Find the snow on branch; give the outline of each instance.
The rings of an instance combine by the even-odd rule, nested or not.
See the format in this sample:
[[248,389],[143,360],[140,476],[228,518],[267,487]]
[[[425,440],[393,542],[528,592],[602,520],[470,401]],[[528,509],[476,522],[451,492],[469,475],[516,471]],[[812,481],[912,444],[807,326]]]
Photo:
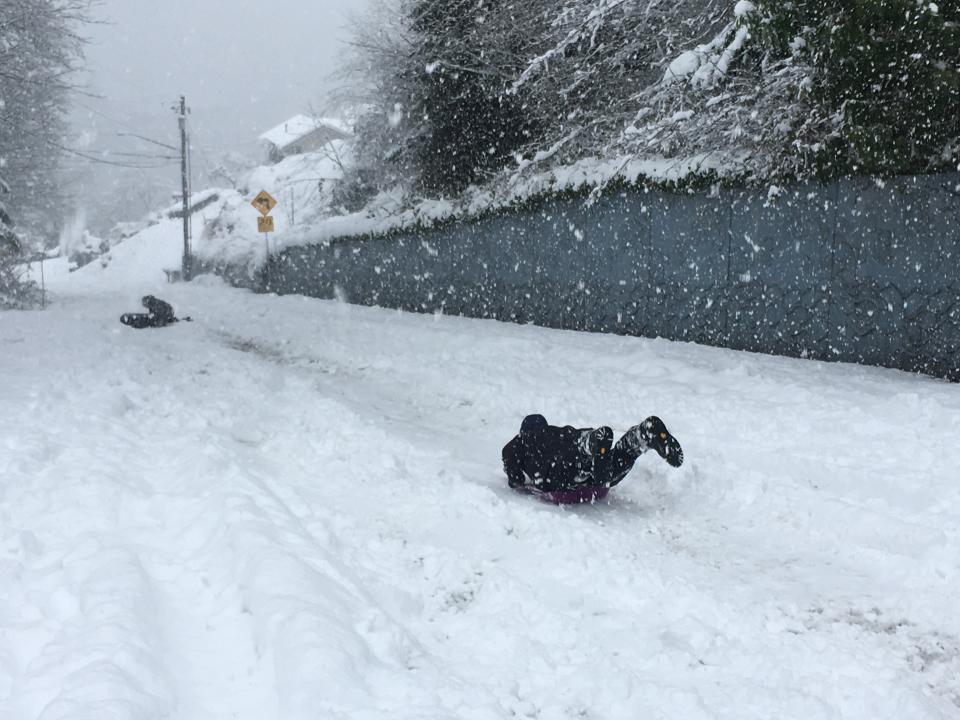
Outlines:
[[[586,38],[590,38],[590,48],[594,47],[597,34],[612,13],[636,1],[634,0],[601,0],[595,4],[590,3],[586,9],[581,5],[565,8],[557,17],[553,24],[554,28],[573,23],[574,27],[569,30],[561,40],[545,52],[529,61],[527,66],[513,84],[512,89],[515,92],[533,77],[546,69],[554,58],[562,58],[570,47],[579,43]],[[661,4],[662,0],[648,0],[647,14],[653,8]]]
[[711,88],[726,77],[731,64],[742,49],[749,36],[748,16],[754,12],[755,6],[747,0],[740,0],[735,7],[735,20],[724,27],[719,34],[709,42],[681,54],[670,63],[664,76],[662,82],[667,85],[675,83],[689,82],[692,86],[700,88]]

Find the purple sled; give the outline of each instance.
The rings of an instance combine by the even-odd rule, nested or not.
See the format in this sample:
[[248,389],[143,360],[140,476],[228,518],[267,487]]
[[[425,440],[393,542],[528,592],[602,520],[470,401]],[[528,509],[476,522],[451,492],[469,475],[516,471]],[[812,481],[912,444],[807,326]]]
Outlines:
[[585,486],[577,488],[549,491],[545,491],[529,485],[515,488],[520,492],[536,496],[542,500],[558,505],[591,503],[603,499],[608,495],[610,488],[603,486]]

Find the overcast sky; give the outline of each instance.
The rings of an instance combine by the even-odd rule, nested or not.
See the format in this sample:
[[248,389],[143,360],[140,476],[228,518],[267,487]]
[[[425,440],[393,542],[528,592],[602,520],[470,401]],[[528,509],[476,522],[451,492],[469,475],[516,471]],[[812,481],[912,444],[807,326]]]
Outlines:
[[133,132],[179,146],[176,115],[171,110],[181,94],[186,95],[190,110],[193,179],[199,189],[228,152],[238,150],[250,156],[256,151],[258,135],[300,112],[325,112],[324,97],[333,84],[351,17],[360,16],[370,0],[97,0],[96,24],[87,29],[87,83],[93,96],[75,98],[73,124],[76,135],[71,145],[113,162],[137,163],[137,168],[124,168],[67,155],[64,182],[73,195],[76,210],[64,209],[67,213],[84,212],[91,227],[102,232],[117,221],[136,219],[168,202],[180,183],[177,161],[100,153],[171,154],[167,150],[119,134]]
[[187,96],[195,124],[195,143],[209,145],[208,152],[254,137],[292,115],[314,107],[319,110],[342,51],[349,16],[359,13],[368,0],[111,0],[101,0],[95,14],[104,24],[90,28],[91,43],[87,51],[91,89],[104,99],[84,99],[77,118],[78,130],[85,125],[97,130],[96,147],[110,146],[117,130],[144,126],[151,129],[176,126],[169,108],[182,93]]

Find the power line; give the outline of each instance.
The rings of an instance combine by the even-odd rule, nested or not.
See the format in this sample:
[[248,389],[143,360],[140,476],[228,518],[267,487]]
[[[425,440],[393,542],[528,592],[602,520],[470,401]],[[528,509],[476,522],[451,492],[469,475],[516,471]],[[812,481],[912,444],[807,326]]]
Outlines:
[[32,131],[28,129],[21,129],[20,132],[27,135],[37,137],[39,141],[68,154],[73,155],[94,163],[131,169],[155,169],[164,167],[170,163],[155,164],[151,165],[130,163],[117,162],[103,159],[61,144],[50,138],[38,131]]
[[[119,132],[118,135],[124,137],[134,137],[140,139],[149,143],[157,145],[176,152],[180,152],[180,148],[152,139],[136,133],[128,132]],[[178,155],[176,159],[180,159]]]
[[48,141],[49,144],[67,153],[84,159],[93,163],[131,169],[156,169],[168,166],[172,163],[168,162],[157,164],[143,164],[127,163],[107,160],[64,146],[52,141]]
[[106,150],[100,152],[106,155],[114,155],[122,157],[129,157],[153,159],[164,160],[180,160],[179,156],[167,155],[155,155],[140,153],[134,153]]

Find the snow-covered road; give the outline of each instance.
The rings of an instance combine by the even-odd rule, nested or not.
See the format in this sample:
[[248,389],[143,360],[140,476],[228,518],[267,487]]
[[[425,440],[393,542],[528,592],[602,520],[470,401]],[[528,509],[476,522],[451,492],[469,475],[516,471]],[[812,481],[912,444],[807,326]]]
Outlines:
[[[660,341],[572,333],[448,317],[417,316],[294,297],[257,296],[202,280],[187,287],[65,282],[47,312],[0,313],[0,716],[3,720],[420,719],[895,719],[960,718],[960,387],[892,371],[789,360]],[[660,415],[683,444],[687,462],[679,471],[648,455],[604,503],[560,509],[508,491],[499,467],[499,451],[528,412],[543,412],[552,423],[626,428],[650,414]],[[116,321],[147,290],[159,290],[194,321],[157,331],[129,331]]]

